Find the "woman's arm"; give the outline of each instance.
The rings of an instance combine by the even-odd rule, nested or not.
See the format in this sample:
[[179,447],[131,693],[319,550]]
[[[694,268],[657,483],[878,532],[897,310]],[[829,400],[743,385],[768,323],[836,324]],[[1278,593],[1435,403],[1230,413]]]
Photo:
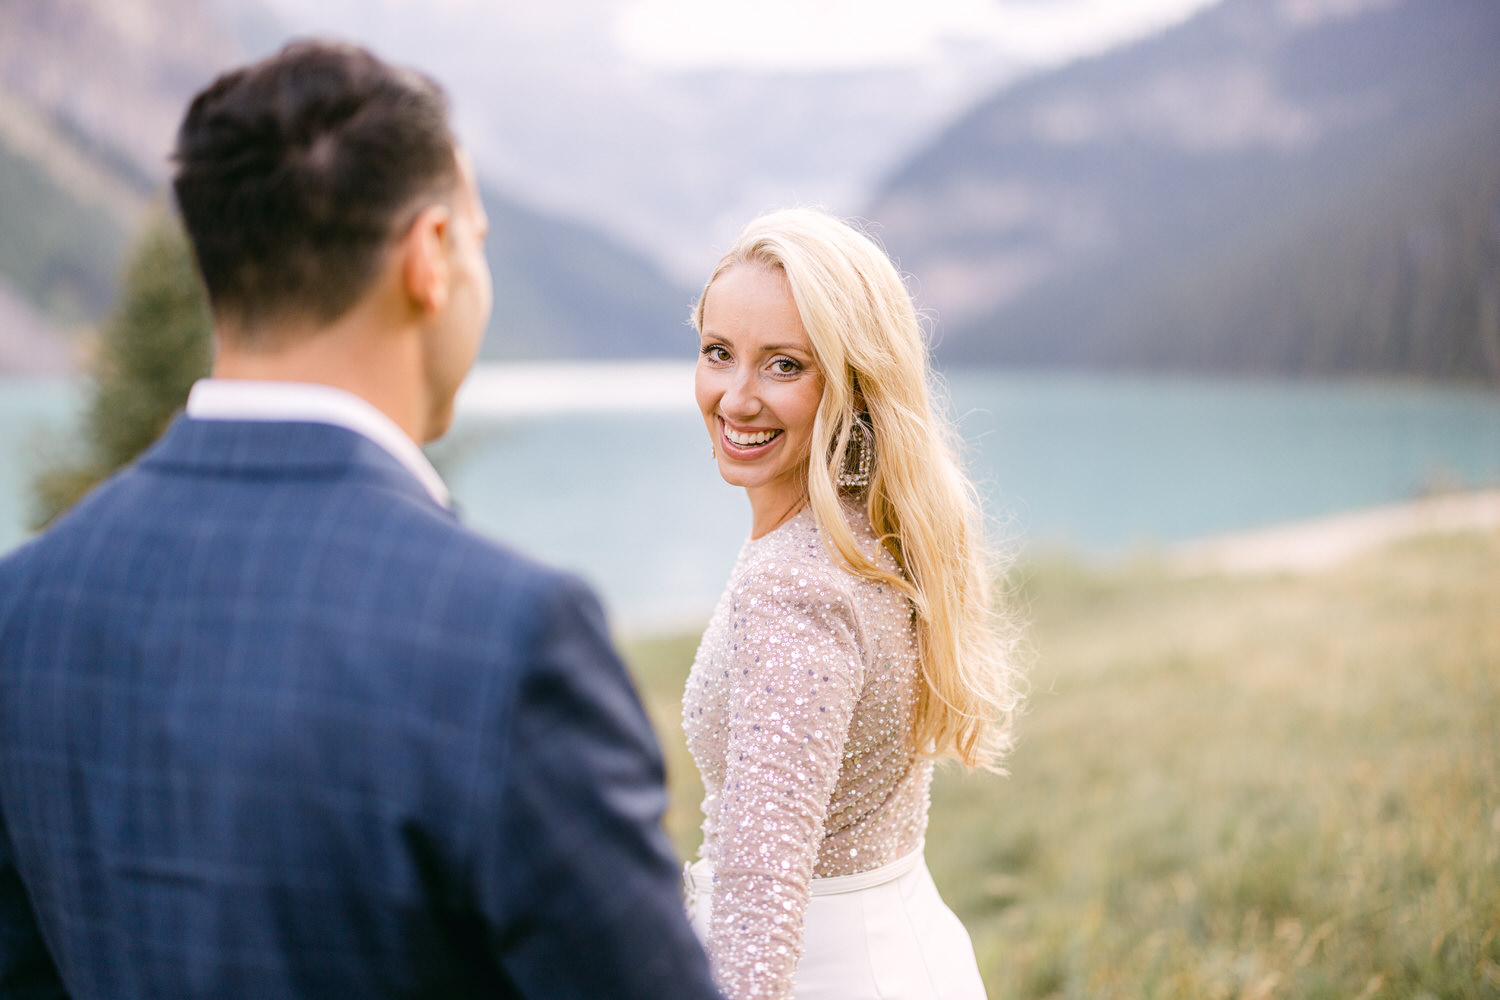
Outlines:
[[731,624],[730,697],[725,779],[720,796],[713,913],[708,945],[718,983],[730,998],[790,998],[801,949],[809,885],[823,833],[827,807],[838,777],[852,714],[864,681],[852,600],[835,571],[804,565],[766,567],[751,573],[736,593]]

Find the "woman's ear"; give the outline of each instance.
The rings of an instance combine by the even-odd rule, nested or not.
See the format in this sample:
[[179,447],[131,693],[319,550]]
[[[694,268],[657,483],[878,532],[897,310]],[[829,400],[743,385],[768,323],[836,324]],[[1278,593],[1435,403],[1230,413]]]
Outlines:
[[428,316],[439,313],[447,306],[451,277],[447,250],[452,220],[451,211],[446,206],[432,205],[422,210],[398,245],[398,252],[402,255],[401,271],[406,293],[418,312]]

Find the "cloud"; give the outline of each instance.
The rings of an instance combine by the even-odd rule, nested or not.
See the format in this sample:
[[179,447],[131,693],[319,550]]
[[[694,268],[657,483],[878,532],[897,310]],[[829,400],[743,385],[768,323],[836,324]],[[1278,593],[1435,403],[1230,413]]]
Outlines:
[[755,70],[798,71],[929,65],[943,58],[946,50],[956,44],[985,46],[1001,57],[1034,65],[1055,63],[1102,50],[1181,20],[1217,0],[926,0],[921,4],[904,0],[627,0],[615,20],[617,42],[628,58],[649,68],[678,70],[730,67]]

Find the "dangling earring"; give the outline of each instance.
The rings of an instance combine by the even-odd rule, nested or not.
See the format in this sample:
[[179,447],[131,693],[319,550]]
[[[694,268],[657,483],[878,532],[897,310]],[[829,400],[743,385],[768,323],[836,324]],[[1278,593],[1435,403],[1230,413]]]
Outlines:
[[856,418],[851,425],[849,446],[845,453],[843,466],[837,478],[837,484],[841,487],[861,488],[869,485],[873,455],[873,432],[863,419]]
[[711,442],[711,455],[710,453],[711,460],[716,460],[716,445]]

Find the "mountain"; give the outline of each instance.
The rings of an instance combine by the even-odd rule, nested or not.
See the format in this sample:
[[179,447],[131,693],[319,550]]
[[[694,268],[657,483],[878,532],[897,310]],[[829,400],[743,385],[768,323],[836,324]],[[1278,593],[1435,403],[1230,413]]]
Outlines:
[[48,322],[4,279],[0,277],[0,377],[12,375],[61,376],[69,374],[73,366],[67,345]]
[[166,146],[185,94],[209,79],[217,62],[234,50],[194,0],[9,0],[0,5],[0,279],[9,305],[0,316],[0,353],[6,373],[52,372],[58,358],[70,355],[69,333],[96,323],[108,309],[115,293],[116,270],[165,168]]
[[1369,373],[1500,381],[1500,4],[1467,0],[1225,0],[1187,23],[1144,42],[1019,83],[982,103],[891,176],[869,210],[888,249],[914,277],[918,299],[939,318],[939,356],[954,362],[1335,375]]
[[535,210],[486,186],[482,193],[491,227],[487,248],[495,289],[495,306],[481,355],[487,359],[573,358],[591,360],[619,358],[693,356],[697,339],[686,326],[693,292],[670,281],[651,260],[595,228]]
[[[736,58],[711,43],[695,56],[667,37],[700,34],[709,40],[735,22],[762,21],[752,38],[779,24],[796,25],[803,53],[823,42],[831,55],[860,50],[859,38],[828,38],[832,22],[849,21],[848,35],[867,37],[898,17],[916,27],[928,18],[912,3],[913,13],[862,15],[858,4],[683,4],[636,0],[552,0],[543,4],[488,0],[263,0],[298,31],[360,38],[398,59],[434,69],[452,91],[466,140],[482,173],[523,201],[601,226],[623,245],[640,249],[678,282],[699,284],[746,222],[770,208],[813,202],[847,214],[864,206],[880,180],[954,115],[1026,67],[1003,43],[965,31],[963,14],[949,18],[951,30],[920,57],[802,59],[778,66]],[[786,46],[763,45],[766,56]]]
[[[51,372],[73,353],[73,335],[98,323],[113,303],[118,269],[151,201],[165,196],[169,145],[188,98],[223,69],[283,43],[272,18],[255,0],[6,0],[0,4],[0,373]],[[485,352],[492,357],[623,357],[679,354],[689,291],[669,281],[651,261],[587,224],[531,207],[488,182],[485,195],[493,224],[489,252],[495,272],[497,301]]]
[[[27,302],[39,321],[64,329],[87,324],[103,314],[113,297],[115,269],[148,197],[47,118],[0,91],[0,279],[14,296]],[[0,340],[8,339],[9,325],[0,328]]]

